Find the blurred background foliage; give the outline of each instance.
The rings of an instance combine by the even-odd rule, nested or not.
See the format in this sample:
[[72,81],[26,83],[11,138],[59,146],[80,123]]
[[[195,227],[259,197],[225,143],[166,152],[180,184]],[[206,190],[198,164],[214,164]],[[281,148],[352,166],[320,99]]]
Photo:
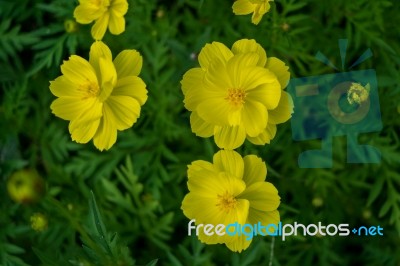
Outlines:
[[[89,25],[75,25],[72,15],[78,1],[22,0],[12,1],[0,0],[0,249],[0,265],[192,265],[400,265],[400,172],[399,114],[400,108],[400,68],[399,1],[341,0],[277,0],[258,26],[251,25],[249,16],[235,16],[231,10],[232,1],[195,0],[129,0],[126,31],[118,37],[106,33],[104,42],[110,46],[114,55],[124,49],[138,49],[145,58],[141,76],[148,86],[149,98],[136,125],[118,135],[117,143],[108,152],[99,152],[92,144],[80,145],[71,141],[66,122],[52,115],[49,106],[54,97],[49,90],[49,81],[60,75],[60,64],[73,53],[88,58],[88,50],[92,42]],[[198,138],[190,131],[189,114],[184,108],[179,82],[184,72],[197,65],[197,55],[206,42],[219,41],[231,46],[235,40],[254,37],[266,50],[268,56],[277,56],[289,65],[292,77],[305,77],[336,72],[315,59],[315,54],[320,50],[336,65],[341,65],[337,39],[349,39],[349,45],[346,66],[355,61],[368,47],[373,51],[374,57],[362,63],[357,69],[373,68],[377,71],[383,126],[382,132],[365,134],[360,137],[360,143],[370,143],[382,152],[381,164],[346,165],[346,137],[334,138],[334,167],[330,169],[300,169],[296,162],[301,151],[321,146],[319,141],[296,142],[292,140],[290,123],[279,126],[277,135],[270,145],[258,148],[248,143],[239,150],[243,155],[253,153],[262,157],[268,164],[268,180],[278,188],[283,203],[279,207],[282,223],[348,223],[352,226],[380,225],[384,230],[384,237],[288,237],[284,243],[278,237],[273,244],[270,237],[258,237],[244,253],[234,254],[221,245],[205,246],[195,238],[187,236],[187,221],[179,207],[186,192],[186,167],[191,161],[199,159],[210,160],[217,149],[212,140]],[[38,173],[46,191],[41,199],[21,204],[13,202],[7,192],[7,181],[22,169],[30,169],[25,174]],[[30,216],[41,212],[47,219],[47,227],[40,231],[32,230]]]

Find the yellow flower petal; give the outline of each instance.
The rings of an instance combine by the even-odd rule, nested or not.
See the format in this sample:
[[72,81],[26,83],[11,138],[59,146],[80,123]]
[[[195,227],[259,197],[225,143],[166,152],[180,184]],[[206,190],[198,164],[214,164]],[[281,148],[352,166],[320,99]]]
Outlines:
[[106,32],[109,21],[109,16],[111,15],[107,12],[106,12],[98,19],[97,19],[95,23],[92,27],[91,31],[92,37],[96,40],[101,40],[104,36],[105,32]]
[[107,59],[104,57],[100,57],[99,60],[99,64],[101,76],[100,84],[103,86],[103,84],[108,83],[110,83],[112,86],[113,88],[116,84],[117,80],[117,74],[114,65],[111,60]]
[[243,85],[246,84],[246,83],[248,79],[248,75],[250,71],[243,71],[244,69],[256,66],[259,59],[259,57],[257,53],[242,53],[244,54],[240,54],[236,55],[229,60],[227,64],[227,69],[229,77],[231,77],[232,83],[232,87],[230,88],[248,88]]
[[91,45],[89,55],[89,61],[95,70],[99,81],[101,85],[101,78],[100,65],[99,61],[102,57],[106,59],[107,60],[112,61],[112,54],[110,48],[101,41],[96,41]]
[[128,76],[137,76],[140,74],[143,62],[143,61],[142,57],[138,51],[131,49],[133,50],[125,50],[118,54],[116,58],[114,60],[114,64],[117,72],[118,78],[119,79],[121,79]]
[[277,79],[275,75],[270,71],[264,68],[256,66],[257,67],[251,67],[242,69],[242,71],[241,75],[245,76],[246,77],[241,85],[241,87],[247,91],[255,88],[262,84],[275,82]]
[[148,97],[147,95],[146,84],[144,83],[142,79],[136,76],[126,76],[126,77],[119,79],[116,85],[111,94],[111,95],[118,96],[118,95],[123,96],[128,96],[132,97],[138,101],[141,106],[146,102]]
[[98,128],[100,123],[100,119],[99,119],[86,123],[75,125],[74,120],[70,122],[69,127],[70,132],[72,140],[77,142],[78,143],[86,143],[92,139],[96,132]]
[[285,122],[289,120],[293,112],[294,105],[291,97],[287,92],[283,91],[278,105],[275,109],[269,111],[269,118],[268,122],[274,124],[280,124]]
[[187,171],[189,180],[191,177],[192,179],[192,174],[195,172],[203,170],[211,171],[213,175],[217,175],[218,171],[217,171],[212,163],[202,160],[197,160],[193,162],[188,166],[188,171]]
[[118,35],[125,31],[125,18],[122,16],[118,16],[114,14],[113,10],[111,10],[111,13],[109,21],[109,30],[112,34],[117,35]]
[[266,128],[268,119],[268,114],[266,108],[260,103],[252,101],[246,101],[246,103],[243,108],[243,123],[246,130],[246,134],[251,137],[254,137],[258,135]]
[[190,122],[192,130],[192,132],[196,134],[197,136],[204,137],[204,138],[211,137],[214,133],[214,125],[211,124],[206,122],[198,116],[197,112],[193,111],[191,114],[190,118]]
[[252,23],[256,25],[260,22],[264,14],[268,12],[270,8],[270,3],[269,5],[268,0],[263,0],[263,3],[259,4],[256,5],[254,12],[252,16]]
[[78,98],[66,97],[62,97],[53,101],[50,107],[52,111],[52,113],[64,120],[70,120],[77,119],[84,112],[88,109],[88,103],[90,104],[88,100],[82,100]]
[[70,126],[69,124],[70,131],[76,129],[74,128],[85,126],[85,125],[97,120],[101,118],[103,114],[102,113],[103,103],[102,103],[96,98],[89,98],[84,101],[86,105],[86,108],[81,112],[80,116],[75,119],[71,121]]
[[225,125],[229,125],[229,121],[228,119],[230,115],[232,112],[232,107],[226,100],[219,98],[212,98],[202,102],[198,105],[197,110],[199,117],[203,119],[205,121],[209,123],[222,126]]
[[273,227],[268,225],[273,224],[277,226],[280,220],[279,210],[267,211],[268,212],[258,210],[250,207],[249,210],[248,220],[247,223],[252,224],[256,224],[261,223],[261,225],[265,226],[269,226],[267,231],[266,227],[263,231],[262,229],[262,234],[266,234],[270,235],[275,233],[276,231]]
[[113,0],[111,3],[111,10],[115,15],[120,16],[120,17],[125,15],[127,12],[128,8],[128,4],[127,0]]
[[101,151],[110,149],[115,143],[117,138],[117,128],[115,124],[115,119],[114,114],[110,107],[106,104],[104,104],[103,112],[103,116],[100,123],[97,131],[93,138],[93,142],[96,148],[97,148]]
[[[216,197],[212,198],[202,197],[192,193],[188,193],[183,199],[181,208],[186,217],[196,220],[195,224],[212,224],[211,220],[207,219],[210,215],[214,215],[214,217],[219,217],[220,210],[216,206],[218,202]],[[229,236],[219,236],[215,234],[212,236],[208,236],[203,233],[204,228],[200,227],[199,230],[199,238],[201,242],[209,244],[214,244],[223,243],[227,240]],[[196,234],[196,230],[192,230],[192,235]],[[222,222],[219,222],[213,226],[215,226]],[[216,219],[212,218],[213,222]],[[207,207],[208,211],[205,210]]]
[[204,48],[202,48],[198,57],[199,62],[201,67],[205,69],[207,69],[208,68],[210,63],[214,61],[219,61],[223,63],[227,62],[233,55],[231,51],[223,44],[219,42],[213,42],[210,44],[206,44]]
[[237,0],[233,5],[232,7],[234,14],[239,15],[246,15],[251,13],[254,12],[255,6],[248,0]]
[[90,4],[81,4],[75,8],[74,13],[74,17],[78,23],[84,24],[88,24],[97,19],[105,12],[105,8],[99,8],[98,6]]
[[98,98],[99,101],[102,102],[106,101],[111,94],[113,90],[113,86],[111,82],[107,82],[102,84],[100,93],[97,98]]
[[73,56],[70,56],[68,61],[64,61],[64,62],[61,66],[61,71],[69,81],[75,84],[85,84],[89,81],[90,82],[97,83],[97,78],[95,72],[95,71],[88,61],[87,61],[81,57],[75,55],[71,55]]
[[[195,68],[188,71],[183,78],[182,82],[182,86],[190,86],[186,91],[184,102],[185,106],[188,110],[193,111],[197,109],[199,104],[207,101],[211,98],[217,99],[221,99],[225,98],[228,93],[226,87],[225,89],[225,84],[229,83],[229,78],[227,75],[223,75],[220,71],[220,78],[210,73],[209,72],[208,77],[204,76],[205,72],[199,68]],[[202,80],[206,81],[207,78],[209,80],[203,84]],[[223,102],[227,103],[225,100]]]
[[277,129],[276,125],[271,123],[268,123],[266,129],[261,132],[258,136],[254,137],[247,136],[247,139],[252,143],[256,145],[264,145],[268,143],[269,144],[271,140],[275,137]]
[[242,158],[239,153],[236,152],[231,150],[221,150],[215,154],[213,158],[213,163],[217,170],[221,171],[222,172],[226,172],[236,177],[237,178],[242,179],[244,170],[244,163]]
[[212,94],[216,96],[224,95],[225,96],[229,88],[235,88],[233,82],[233,77],[231,77],[226,67],[226,63],[217,60],[208,65],[209,67],[204,76],[204,89],[208,90],[207,94]]
[[246,96],[246,101],[249,100],[259,102],[263,104],[267,109],[275,109],[278,105],[279,101],[281,97],[281,93],[282,91],[279,82],[275,79],[274,82],[262,84],[253,89],[249,90]]
[[201,90],[203,79],[204,79],[205,71],[200,68],[192,68],[185,73],[181,81],[182,90],[185,95],[190,90]]
[[267,61],[267,56],[265,51],[260,44],[258,44],[255,40],[243,39],[238,41],[237,41],[233,44],[232,49],[233,54],[246,53],[253,52],[258,54],[259,58],[257,64],[258,66],[263,67],[264,67]]
[[[223,193],[224,189],[220,186],[223,186],[222,182],[219,178],[219,173],[214,169],[203,168],[195,171],[190,171],[190,175],[187,183],[189,191],[201,196],[206,197],[210,197],[214,198],[219,194]],[[205,181],[209,181],[212,182],[207,185]],[[211,184],[216,185],[211,187]],[[243,191],[245,187],[242,186]]]
[[289,67],[285,65],[285,63],[277,58],[275,57],[269,57],[267,61],[266,66],[269,70],[273,72],[276,76],[277,77],[282,89],[286,88],[287,85],[289,81],[290,77]]
[[252,239],[248,240],[246,240],[246,236],[242,234],[241,236],[237,236],[231,237],[230,242],[226,242],[225,244],[231,251],[240,253],[244,250],[248,248],[252,241]]
[[240,194],[238,198],[246,199],[250,201],[250,207],[262,211],[272,211],[277,209],[280,203],[280,197],[278,196],[278,192],[276,188],[272,184],[268,182],[256,182],[246,187],[246,190]]
[[140,106],[137,100],[131,97],[127,96],[110,96],[104,104],[109,107],[111,111],[110,117],[114,122],[118,130],[124,130],[131,127],[137,120],[140,115]]
[[214,132],[214,138],[216,145],[220,148],[231,150],[235,149],[241,146],[244,142],[246,138],[246,131],[242,124],[237,126],[215,126]]
[[58,97],[69,97],[82,98],[84,94],[79,89],[79,85],[71,82],[65,76],[61,76],[52,81],[50,81],[50,89],[53,94],[54,95]]
[[254,155],[248,155],[243,158],[244,164],[244,172],[243,179],[245,182],[247,187],[257,182],[264,182],[267,175],[267,169],[266,165],[262,160],[262,159]]

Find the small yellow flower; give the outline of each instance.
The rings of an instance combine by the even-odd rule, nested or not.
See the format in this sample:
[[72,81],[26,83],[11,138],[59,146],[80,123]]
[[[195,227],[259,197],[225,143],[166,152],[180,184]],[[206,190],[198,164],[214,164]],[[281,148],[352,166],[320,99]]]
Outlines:
[[102,41],[97,41],[91,46],[89,58],[89,62],[81,57],[73,55],[60,67],[63,75],[50,82],[50,89],[53,94],[58,97],[51,105],[51,110],[56,116],[69,121],[69,129],[72,139],[79,143],[86,143],[93,139],[94,145],[100,150],[108,150],[117,140],[117,130],[125,130],[131,127],[137,120],[140,115],[141,106],[147,101],[147,92],[145,83],[138,77],[142,66],[142,56],[135,50],[123,50],[112,62],[112,55],[110,50]]
[[209,137],[214,135],[214,139],[218,147],[226,149],[234,149],[242,145],[246,138],[251,142],[258,145],[263,145],[270,142],[276,134],[276,125],[287,121],[291,116],[293,105],[290,95],[283,90],[286,86],[290,76],[287,66],[280,60],[273,57],[267,58],[265,51],[260,45],[253,40],[244,39],[235,42],[231,50],[221,43],[215,42],[206,45],[201,51],[198,58],[201,67],[191,69],[186,72],[181,82],[183,92],[185,96],[184,102],[187,109],[192,112],[190,119],[192,130],[196,135],[203,137]]
[[30,217],[31,225],[32,229],[36,231],[40,232],[46,229],[47,229],[48,224],[48,220],[47,220],[46,216],[41,213],[35,213]]
[[[259,221],[264,227],[268,224],[277,224],[280,219],[277,209],[280,203],[280,198],[276,189],[271,183],[265,181],[267,170],[265,163],[255,155],[249,155],[242,158],[236,151],[231,151],[221,150],[214,155],[213,163],[200,160],[194,161],[188,168],[188,187],[190,192],[186,195],[182,203],[182,210],[187,218],[196,220],[196,224],[222,224],[227,225],[236,222],[241,225],[248,224],[257,224]],[[223,236],[214,235],[208,236],[200,231],[199,236],[200,241],[209,244],[224,243],[231,251],[240,252],[250,246],[251,240],[246,240],[246,236],[229,236],[226,234]]]
[[103,37],[108,27],[109,31],[114,35],[118,35],[125,31],[125,20],[124,16],[127,12],[128,8],[128,4],[127,0],[79,0],[79,6],[77,6],[74,12],[74,16],[78,23],[84,24],[88,24],[94,21],[96,21],[91,30],[92,37],[96,40],[101,40]]
[[260,22],[264,14],[265,14],[269,11],[270,7],[269,1],[274,1],[272,0],[238,0],[233,4],[232,8],[235,15],[247,15],[253,13],[252,18],[252,23],[256,25]]
[[44,181],[39,175],[36,170],[28,169],[20,170],[14,173],[8,180],[7,184],[7,188],[9,195],[11,199],[18,203],[26,203],[24,204],[30,203],[37,202],[41,197],[45,189]]
[[347,99],[350,104],[361,104],[367,100],[369,96],[370,88],[370,84],[368,83],[365,87],[358,83],[352,83],[352,84],[347,93]]

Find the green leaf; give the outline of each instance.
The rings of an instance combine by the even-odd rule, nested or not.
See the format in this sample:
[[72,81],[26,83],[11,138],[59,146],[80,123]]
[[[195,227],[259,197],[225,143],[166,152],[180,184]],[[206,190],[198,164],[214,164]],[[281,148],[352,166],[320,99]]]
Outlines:
[[382,178],[378,178],[377,182],[373,184],[372,188],[367,201],[367,206],[371,206],[371,205],[377,198],[381,192],[385,181],[386,180]]
[[157,264],[158,260],[159,259],[155,259],[151,261],[147,264],[145,265],[148,266],[155,266]]

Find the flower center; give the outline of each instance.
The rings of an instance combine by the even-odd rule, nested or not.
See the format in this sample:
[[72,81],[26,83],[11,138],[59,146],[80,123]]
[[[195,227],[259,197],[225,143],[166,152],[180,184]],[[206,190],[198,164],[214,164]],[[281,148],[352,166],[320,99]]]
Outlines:
[[90,82],[92,83],[87,83],[83,85],[81,85],[81,90],[82,90],[84,94],[84,98],[86,99],[87,98],[98,97],[100,92],[100,89],[97,83]]
[[236,107],[242,106],[245,102],[246,93],[244,90],[240,89],[230,89],[229,88],[227,97],[225,99],[232,105]]
[[218,206],[223,211],[228,212],[236,207],[236,198],[232,195],[227,192],[223,195],[218,195],[218,203],[215,205]]

